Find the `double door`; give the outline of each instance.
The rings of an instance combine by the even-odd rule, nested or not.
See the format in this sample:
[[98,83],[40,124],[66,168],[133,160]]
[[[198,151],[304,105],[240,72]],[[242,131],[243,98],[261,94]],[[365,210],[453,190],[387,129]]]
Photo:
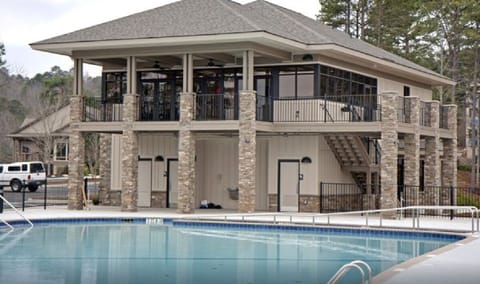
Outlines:
[[141,81],[141,105],[140,118],[144,121],[171,121],[178,120],[178,97],[176,93],[176,84],[175,80],[167,79],[149,79]]

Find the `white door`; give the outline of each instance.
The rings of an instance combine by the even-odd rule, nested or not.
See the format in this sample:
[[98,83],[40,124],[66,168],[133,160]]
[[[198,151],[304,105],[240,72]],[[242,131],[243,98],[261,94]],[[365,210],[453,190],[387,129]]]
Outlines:
[[138,182],[137,180],[138,196],[137,203],[138,207],[151,207],[151,201],[152,179],[152,160],[143,160],[145,161],[140,160],[138,163]]
[[168,208],[177,208],[178,204],[178,160],[176,159],[168,159],[167,162],[167,180],[168,202]]
[[298,205],[299,183],[300,166],[299,161],[295,160],[280,160],[279,163],[278,179],[279,183],[279,202],[280,204],[279,211],[286,212],[298,212]]

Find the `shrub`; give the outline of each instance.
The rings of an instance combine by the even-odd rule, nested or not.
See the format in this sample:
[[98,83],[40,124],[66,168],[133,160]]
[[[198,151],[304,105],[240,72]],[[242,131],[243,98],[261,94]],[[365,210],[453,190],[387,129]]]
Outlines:
[[461,171],[471,171],[472,168],[471,165],[467,164],[459,164],[461,163],[457,164],[457,169]]

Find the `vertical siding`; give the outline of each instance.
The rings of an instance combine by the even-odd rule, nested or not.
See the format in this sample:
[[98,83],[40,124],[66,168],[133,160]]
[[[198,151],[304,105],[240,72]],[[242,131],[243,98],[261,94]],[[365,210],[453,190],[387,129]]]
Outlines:
[[300,183],[300,194],[318,194],[318,167],[319,161],[318,156],[318,136],[296,136],[282,137],[272,137],[268,149],[268,193],[276,194],[278,190],[278,184],[277,180],[278,176],[278,161],[282,159],[302,160],[301,159],[306,156],[311,157],[312,163],[300,165],[300,172],[303,174],[304,178]]
[[318,170],[318,178],[319,182],[340,183],[354,183],[353,177],[350,172],[342,170],[341,166],[339,162],[336,158],[334,154],[326,142],[323,136],[318,137],[319,145],[318,143],[319,150],[318,155],[318,159],[320,162]]
[[238,208],[238,201],[230,199],[227,188],[234,188],[238,187],[238,138],[221,138],[219,139],[197,140],[197,163],[201,166],[201,170],[196,176],[198,183],[196,203],[200,204],[200,200],[205,199],[216,204],[220,204],[223,208],[232,209]]
[[256,145],[256,192],[256,210],[268,210],[268,163],[268,140],[260,139],[257,138]]
[[112,134],[111,161],[111,190],[121,190],[121,174],[122,166],[121,159],[122,155],[121,150],[121,139],[122,135],[116,134]]
[[139,155],[144,158],[150,158],[154,159],[158,156],[162,156],[165,160],[163,161],[152,162],[152,191],[166,191],[166,178],[164,175],[167,168],[167,158],[177,158],[177,151],[178,145],[177,138],[172,135],[152,134],[141,134],[139,137]]

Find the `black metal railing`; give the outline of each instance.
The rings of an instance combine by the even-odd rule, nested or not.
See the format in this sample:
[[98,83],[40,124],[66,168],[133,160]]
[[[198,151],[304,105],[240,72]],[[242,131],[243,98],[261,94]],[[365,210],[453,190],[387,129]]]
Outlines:
[[407,102],[404,97],[397,97],[396,103],[397,117],[397,121],[401,123],[407,123],[407,108],[406,104]]
[[446,129],[448,129],[448,110],[446,106],[440,106],[439,113],[440,119],[439,124],[439,128]]
[[231,94],[197,94],[195,97],[195,104],[196,102],[194,120],[238,120],[238,96]]
[[320,182],[320,205],[319,212],[323,213],[338,212],[359,211],[364,209],[364,196],[367,192],[367,186],[361,187],[356,184],[336,183],[326,183]]
[[372,139],[368,137],[363,137],[365,138],[362,138],[363,143],[367,150],[367,152],[370,158],[370,162],[374,163],[375,164],[380,164],[381,158],[381,147],[379,142],[378,139]]
[[83,100],[83,114],[82,121],[87,122],[100,122],[123,121],[123,103],[106,102],[99,97],[85,97]]
[[273,104],[274,104],[273,121],[276,122],[372,122],[381,120],[381,105],[378,103],[376,95],[340,95],[338,96],[328,96],[313,98],[275,98]]
[[148,97],[141,97],[139,100],[139,121],[179,121],[179,98],[178,94],[175,98],[169,97],[162,97],[155,99]]
[[430,114],[431,116],[430,106],[428,103],[421,101],[420,104],[420,125],[423,126],[427,127],[431,127],[431,119]]

